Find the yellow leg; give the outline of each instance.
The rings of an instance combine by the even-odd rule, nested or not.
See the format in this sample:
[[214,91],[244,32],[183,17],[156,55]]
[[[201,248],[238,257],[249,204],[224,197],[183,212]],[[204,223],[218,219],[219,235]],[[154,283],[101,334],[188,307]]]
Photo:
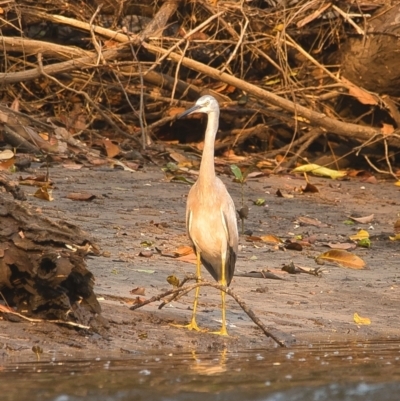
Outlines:
[[[212,332],[212,334],[222,335],[224,336],[228,336],[228,333],[226,329],[226,310],[225,297],[226,293],[223,291],[221,291],[222,312],[222,323],[221,330],[217,332]],[[219,282],[220,285],[227,286],[227,283],[225,275],[225,255],[223,252],[222,261],[221,259],[222,276],[221,280]]]
[[[191,321],[188,325],[174,325],[172,326],[179,327],[184,327],[189,329],[190,330],[201,331],[197,324],[195,317],[197,309],[200,287],[197,287],[195,291],[195,296],[193,305],[193,309]],[[197,252],[197,258],[196,277],[196,281],[199,282],[201,278],[201,269],[200,252]]]

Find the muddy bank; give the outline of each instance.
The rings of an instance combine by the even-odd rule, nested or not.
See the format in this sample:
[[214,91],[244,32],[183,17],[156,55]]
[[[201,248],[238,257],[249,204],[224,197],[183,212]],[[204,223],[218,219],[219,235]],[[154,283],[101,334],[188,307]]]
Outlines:
[[[274,346],[246,315],[233,299],[228,299],[229,339],[205,333],[195,333],[173,327],[171,323],[184,324],[191,315],[192,294],[159,310],[157,302],[134,312],[128,309],[136,297],[129,292],[135,287],[144,287],[146,299],[172,287],[165,280],[170,274],[182,278],[196,269],[194,264],[163,256],[155,250],[174,250],[188,243],[185,232],[185,204],[189,186],[183,183],[168,182],[160,168],[146,167],[143,171],[132,173],[108,168],[72,170],[60,167],[50,168],[50,177],[55,183],[54,202],[44,202],[30,196],[28,202],[47,217],[74,222],[94,236],[102,249],[103,256],[88,258],[88,267],[96,277],[95,291],[103,309],[103,316],[111,323],[106,336],[76,330],[48,323],[9,322],[0,320],[0,355],[6,357],[25,354],[33,358],[32,346],[39,345],[45,353],[56,351],[83,354],[113,351],[127,353],[160,350],[188,350],[269,348]],[[241,235],[241,246],[236,267],[238,273],[264,269],[278,269],[292,261],[297,265],[316,268],[315,256],[327,250],[326,242],[348,242],[348,236],[363,228],[370,232],[372,244],[371,249],[359,248],[353,251],[367,263],[367,269],[354,271],[325,263],[321,278],[306,274],[286,275],[280,280],[234,277],[231,287],[252,309],[268,328],[290,345],[308,342],[316,342],[398,338],[400,325],[398,260],[400,252],[398,243],[389,240],[399,209],[399,190],[391,183],[366,184],[356,181],[339,182],[313,177],[311,182],[319,188],[319,194],[299,194],[293,190],[305,185],[303,179],[290,176],[274,176],[250,180],[245,186],[245,200],[251,210],[244,227],[257,236],[271,234],[284,239],[299,235],[316,237],[315,244],[300,251],[285,250],[269,244],[248,242]],[[198,319],[199,326],[214,330],[220,327],[219,292],[211,288],[201,289]],[[90,202],[76,202],[65,198],[69,192],[88,191],[97,197]],[[349,225],[343,224],[349,215],[364,216],[374,213],[373,223]],[[238,208],[241,201],[240,186],[222,176]],[[300,215],[320,220],[325,225],[319,226],[297,224]],[[369,326],[358,326],[353,321],[354,312],[372,319]],[[277,189],[293,192],[294,198],[277,198]],[[155,251],[152,257],[139,256],[145,244]],[[253,205],[252,201],[263,197],[267,203],[262,207]],[[33,194],[35,188],[23,187],[27,193]],[[204,268],[204,277],[209,277]]]

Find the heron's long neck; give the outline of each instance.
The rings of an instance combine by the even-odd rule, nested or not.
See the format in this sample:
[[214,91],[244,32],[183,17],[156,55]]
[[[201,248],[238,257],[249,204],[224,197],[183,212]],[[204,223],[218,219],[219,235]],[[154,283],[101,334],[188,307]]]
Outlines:
[[214,156],[214,151],[215,139],[218,128],[219,120],[219,112],[212,112],[208,114],[208,119],[207,126],[205,134],[204,146],[201,163],[199,176],[199,180],[203,183],[212,182],[215,177]]

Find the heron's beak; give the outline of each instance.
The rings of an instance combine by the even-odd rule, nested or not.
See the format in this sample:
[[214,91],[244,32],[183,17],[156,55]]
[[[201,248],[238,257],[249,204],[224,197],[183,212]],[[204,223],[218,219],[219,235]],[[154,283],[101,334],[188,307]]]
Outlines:
[[202,107],[202,106],[195,104],[197,105],[195,105],[187,110],[183,112],[177,116],[177,119],[180,119],[194,112]]

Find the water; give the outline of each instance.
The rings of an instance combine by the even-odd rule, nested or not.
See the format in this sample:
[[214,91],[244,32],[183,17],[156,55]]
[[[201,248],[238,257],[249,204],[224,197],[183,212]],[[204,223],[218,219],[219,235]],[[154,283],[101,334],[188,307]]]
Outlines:
[[66,401],[90,400],[97,401],[154,400],[171,401],[223,400],[304,401],[394,401],[400,399],[400,342],[379,342],[340,344],[326,344],[286,349],[263,350],[235,353],[227,351],[204,354],[191,353],[179,354],[152,354],[123,357],[119,354],[79,359],[66,355],[42,355],[40,361],[22,362],[6,360],[0,360],[0,400],[11,401],[39,400]]

